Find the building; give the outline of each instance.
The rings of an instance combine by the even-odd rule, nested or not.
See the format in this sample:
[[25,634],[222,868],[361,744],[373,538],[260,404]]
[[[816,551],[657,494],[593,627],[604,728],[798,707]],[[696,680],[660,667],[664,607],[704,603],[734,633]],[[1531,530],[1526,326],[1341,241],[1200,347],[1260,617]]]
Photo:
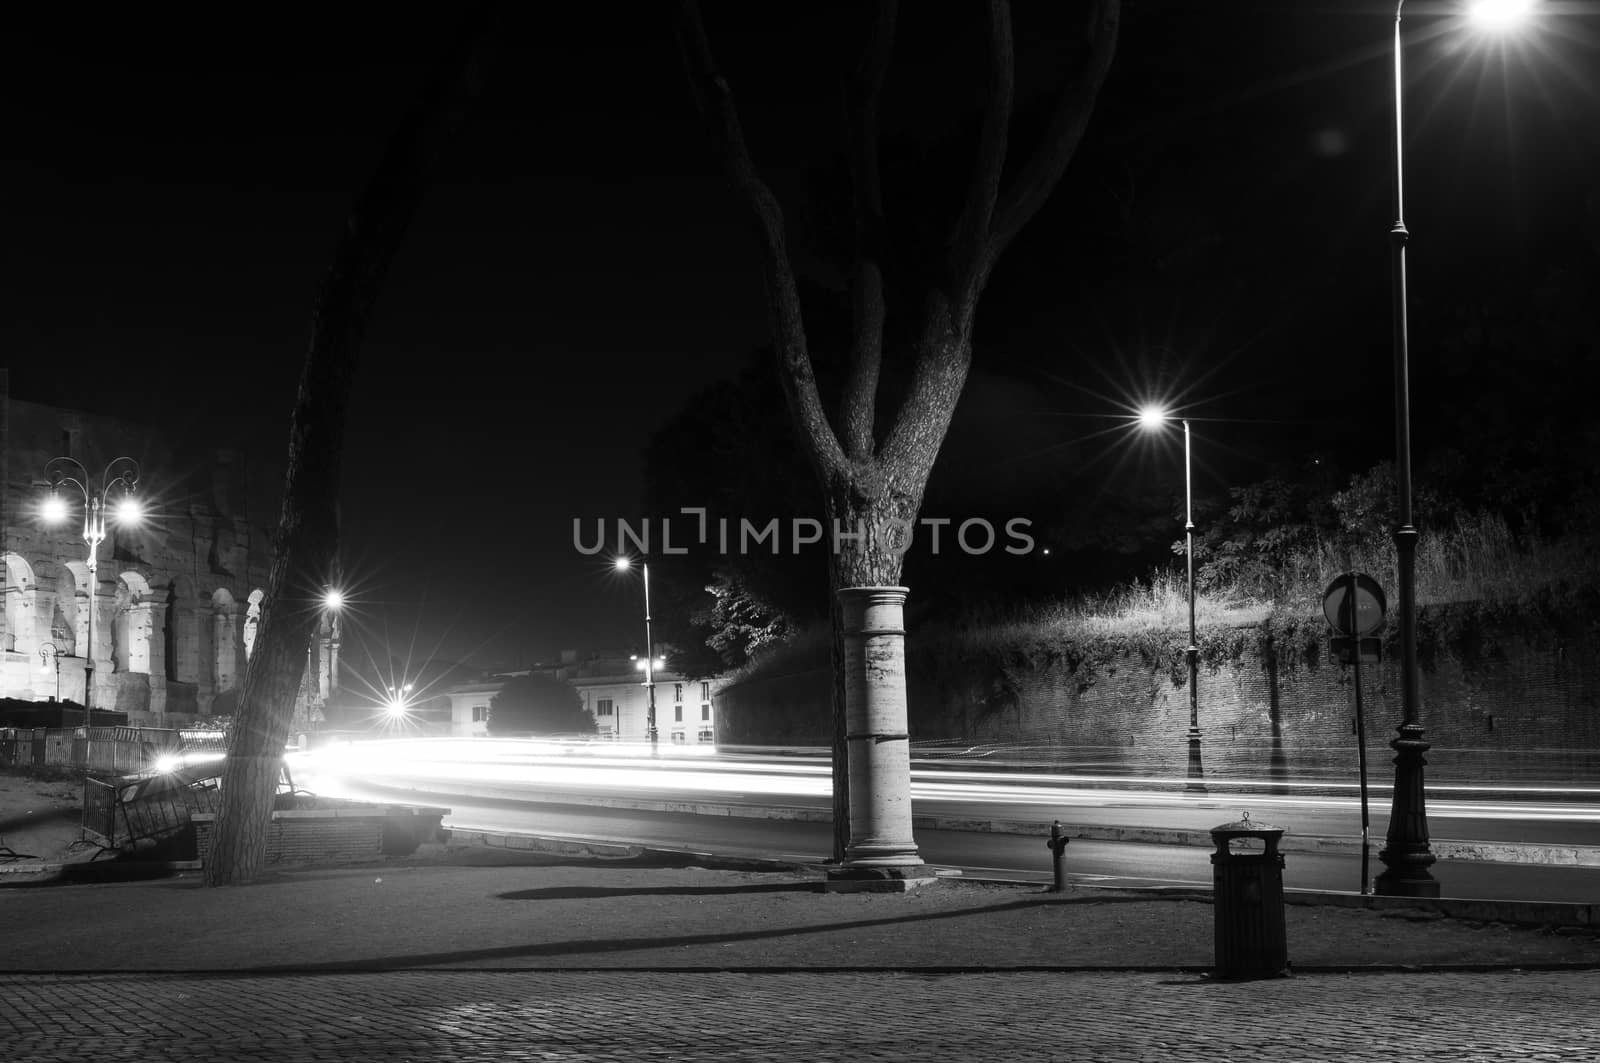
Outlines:
[[[579,663],[574,652],[571,662],[564,662],[561,676],[579,690],[585,708],[596,718],[600,736],[641,742],[648,738],[649,692],[640,661],[618,654],[593,656]],[[710,681],[692,680],[662,666],[654,672],[657,735],[659,742],[677,744],[711,743],[716,740]]]
[[[0,369],[0,551],[3,555],[3,614],[0,618],[0,697],[85,704],[87,663],[93,657],[93,708],[125,713],[131,725],[178,727],[233,714],[265,601],[272,537],[247,516],[248,469],[244,454],[230,450],[178,454],[158,430],[129,421],[21,401],[9,397],[5,370]],[[69,519],[53,526],[43,520],[46,465],[59,456],[81,461],[93,498],[99,502],[109,462],[131,457],[138,465],[137,495],[146,515],[134,526],[108,519],[92,584],[83,534],[85,495],[68,484],[62,497],[71,507]],[[325,626],[312,645],[293,730],[310,731],[321,719],[321,706],[338,683],[336,633]]]
[[445,691],[442,696],[449,701],[448,734],[457,737],[487,737],[491,701],[505,683],[506,676],[493,676],[480,681],[462,684]]

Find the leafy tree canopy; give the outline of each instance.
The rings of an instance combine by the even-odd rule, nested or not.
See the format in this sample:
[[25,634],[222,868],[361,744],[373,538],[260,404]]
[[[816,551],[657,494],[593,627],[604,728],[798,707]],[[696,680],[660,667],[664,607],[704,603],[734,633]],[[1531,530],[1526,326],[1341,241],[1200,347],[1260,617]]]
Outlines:
[[566,733],[596,733],[597,727],[595,719],[583,706],[579,692],[564,681],[541,675],[513,676],[491,700],[488,726],[491,734],[502,735],[525,733],[543,734]]

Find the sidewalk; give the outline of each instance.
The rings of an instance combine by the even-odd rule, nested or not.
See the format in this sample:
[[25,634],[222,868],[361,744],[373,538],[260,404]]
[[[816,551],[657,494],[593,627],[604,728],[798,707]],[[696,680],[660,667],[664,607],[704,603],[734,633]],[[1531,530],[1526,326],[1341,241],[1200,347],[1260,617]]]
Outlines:
[[7,890],[0,897],[0,1052],[6,1060],[598,1060],[1279,1060],[1392,1060],[1398,1037],[1421,1059],[1597,1058],[1600,1042],[1588,1011],[1600,989],[1600,935],[1440,918],[1416,908],[1384,911],[1293,903],[1284,912],[1294,978],[1241,982],[1212,981],[1214,911],[1205,896],[973,883],[949,878],[913,894],[825,893],[817,868],[661,852],[605,857],[601,845],[567,855],[473,845],[428,846],[416,856],[335,868],[276,871],[251,887],[204,889],[193,873],[143,882]]

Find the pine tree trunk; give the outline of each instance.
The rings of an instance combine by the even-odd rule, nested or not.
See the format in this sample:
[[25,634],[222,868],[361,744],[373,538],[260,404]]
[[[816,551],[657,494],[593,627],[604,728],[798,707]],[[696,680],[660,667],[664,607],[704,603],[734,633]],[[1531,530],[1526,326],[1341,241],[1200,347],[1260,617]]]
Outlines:
[[202,877],[207,886],[246,884],[259,876],[264,865],[273,804],[295,702],[330,578],[337,571],[339,478],[345,420],[361,343],[385,276],[424,191],[433,163],[465,118],[467,107],[483,86],[495,10],[485,5],[472,12],[418,103],[394,135],[342,238],[315,311],[311,341],[291,422],[289,468],[268,588],[229,743],[213,846]]

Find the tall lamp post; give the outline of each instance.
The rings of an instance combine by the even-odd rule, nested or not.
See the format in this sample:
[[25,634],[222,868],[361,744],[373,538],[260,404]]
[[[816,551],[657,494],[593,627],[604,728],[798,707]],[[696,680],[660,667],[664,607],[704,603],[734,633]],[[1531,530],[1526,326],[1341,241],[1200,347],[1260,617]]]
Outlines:
[[[1183,417],[1185,500],[1185,551],[1187,572],[1188,642],[1185,652],[1187,662],[1190,709],[1189,728],[1187,732],[1189,789],[1204,790],[1201,748],[1202,737],[1198,722],[1196,600],[1194,562],[1194,525],[1192,511],[1192,474],[1190,422]],[[1140,424],[1147,430],[1156,430],[1172,418],[1166,409],[1158,406],[1146,406],[1139,413]]]
[[[1406,247],[1410,235],[1404,220],[1403,55],[1402,18],[1405,0],[1396,0],[1393,34],[1394,184],[1395,220],[1390,229],[1397,498],[1397,514],[1393,537],[1397,552],[1398,608],[1397,624],[1400,647],[1402,721],[1390,746],[1395,750],[1395,779],[1386,845],[1379,855],[1386,868],[1375,881],[1377,894],[1436,898],[1441,888],[1428,869],[1436,860],[1430,849],[1426,815],[1424,779],[1425,753],[1429,748],[1418,713],[1415,583],[1415,558],[1419,533],[1414,523],[1409,408],[1409,343]],[[1531,6],[1530,0],[1479,0],[1468,7],[1469,17],[1480,27],[1501,32],[1518,22]]]
[[[649,568],[647,562],[641,562],[642,579],[644,599],[645,651],[643,658],[643,667],[647,692],[647,722],[646,731],[652,754],[658,749],[658,734],[656,713],[654,672],[655,668],[655,655],[651,632],[651,614],[649,588]],[[632,563],[628,557],[619,557],[614,564],[618,571],[631,569]]]
[[86,625],[85,680],[85,725],[91,727],[95,646],[94,630],[98,588],[97,565],[98,546],[106,537],[107,512],[115,497],[117,522],[130,525],[137,524],[142,516],[135,490],[139,477],[139,465],[134,459],[124,456],[113,459],[102,472],[98,488],[94,485],[86,468],[75,459],[63,456],[51,459],[45,466],[46,482],[51,489],[42,509],[45,521],[56,524],[69,516],[70,506],[62,494],[64,484],[76,487],[84,499],[84,519],[82,537],[87,547],[88,595],[88,613]]
[[41,667],[43,671],[49,672],[53,661],[55,676],[55,694],[52,700],[58,703],[60,702],[60,668],[59,651],[52,641],[42,642],[39,648],[39,654],[41,658]]

